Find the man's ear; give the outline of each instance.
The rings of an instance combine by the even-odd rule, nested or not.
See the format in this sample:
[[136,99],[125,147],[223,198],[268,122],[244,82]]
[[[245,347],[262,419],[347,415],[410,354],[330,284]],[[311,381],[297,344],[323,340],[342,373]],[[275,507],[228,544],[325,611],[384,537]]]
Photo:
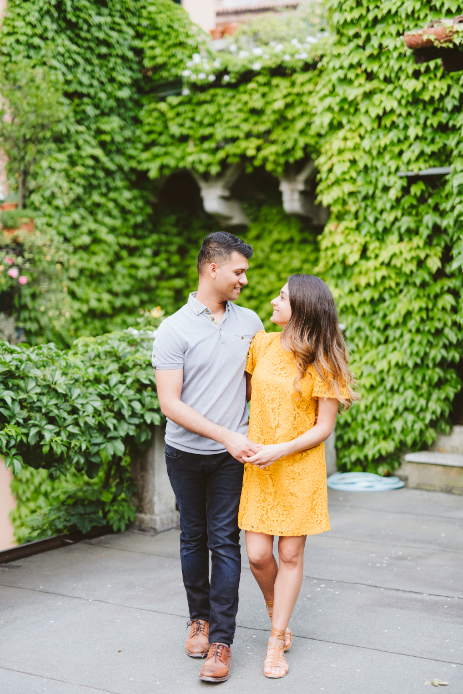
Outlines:
[[214,279],[216,278],[218,273],[219,267],[216,263],[211,263],[209,266],[208,271],[209,275]]

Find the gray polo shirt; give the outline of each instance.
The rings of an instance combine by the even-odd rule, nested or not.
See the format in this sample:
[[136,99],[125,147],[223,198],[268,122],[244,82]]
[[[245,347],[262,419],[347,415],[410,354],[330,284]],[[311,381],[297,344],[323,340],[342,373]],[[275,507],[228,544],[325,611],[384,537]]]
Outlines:
[[[255,334],[264,328],[260,318],[252,311],[228,301],[221,325],[217,324],[209,308],[197,301],[194,293],[189,296],[188,303],[177,312],[162,322],[155,336],[152,360],[153,367],[164,370],[183,369],[183,383],[181,400],[209,420],[235,432],[247,435],[248,425],[248,415],[246,401],[246,384],[244,371],[250,343]],[[215,454],[226,450],[220,443],[191,432],[167,418],[166,443],[186,452],[201,454]]]

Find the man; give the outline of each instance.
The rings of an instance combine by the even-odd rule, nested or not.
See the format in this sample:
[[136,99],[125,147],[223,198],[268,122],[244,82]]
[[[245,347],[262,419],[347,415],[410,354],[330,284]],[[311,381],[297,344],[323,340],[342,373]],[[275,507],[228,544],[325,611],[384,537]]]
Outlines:
[[[248,420],[244,371],[248,349],[253,336],[264,327],[254,311],[234,305],[247,281],[248,260],[253,254],[252,247],[230,233],[216,231],[205,238],[198,256],[198,292],[190,294],[188,303],[162,323],[156,335],[153,356],[160,407],[167,419],[165,452],[168,475],[179,505],[181,530],[180,547],[183,578],[188,600],[191,627],[186,643],[186,652],[190,657],[207,658],[200,673],[200,679],[211,682],[221,682],[229,679],[232,645],[235,630],[241,563],[237,518],[243,478],[243,457],[258,452],[258,447],[247,438]],[[212,568],[209,582],[209,550]]]

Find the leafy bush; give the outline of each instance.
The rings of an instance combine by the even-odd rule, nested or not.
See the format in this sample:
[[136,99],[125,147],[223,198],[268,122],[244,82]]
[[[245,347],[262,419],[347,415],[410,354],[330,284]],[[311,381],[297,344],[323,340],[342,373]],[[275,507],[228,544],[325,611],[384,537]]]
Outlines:
[[108,479],[108,466],[103,466],[95,479],[91,480],[83,473],[77,473],[71,470],[67,475],[51,480],[45,470],[22,467],[11,483],[11,489],[17,500],[17,507],[10,512],[16,540],[20,544],[67,532],[78,530],[84,533],[95,527],[109,526],[115,531],[124,531],[128,524],[135,520],[136,508],[131,504],[132,495],[137,489],[130,473],[130,461],[128,457],[124,457],[116,475],[114,471]]
[[5,458],[6,467],[11,466],[16,474],[23,464],[48,469],[52,477],[64,474],[72,468],[85,472],[90,479],[96,477],[102,464],[111,461],[118,465],[128,450],[140,450],[150,439],[150,425],[160,422],[159,406],[155,389],[155,376],[149,362],[149,347],[140,344],[142,339],[149,340],[152,336],[130,329],[124,332],[93,338],[80,338],[68,352],[61,352],[52,344],[35,347],[0,343],[0,398],[4,403],[0,411],[0,452]]
[[[18,474],[23,466],[48,470],[51,480],[70,473],[80,473],[79,483],[59,488],[49,499],[50,510],[37,518],[32,535],[41,536],[74,528],[85,530],[93,524],[110,524],[115,530],[124,529],[136,512],[130,502],[134,487],[129,468],[130,457],[138,456],[151,442],[151,426],[162,422],[155,386],[155,376],[150,364],[152,331],[129,329],[124,332],[77,340],[72,349],[62,353],[52,344],[36,347],[0,343],[0,453],[5,459],[5,464]],[[160,314],[159,310],[148,317],[151,326],[158,325]]]

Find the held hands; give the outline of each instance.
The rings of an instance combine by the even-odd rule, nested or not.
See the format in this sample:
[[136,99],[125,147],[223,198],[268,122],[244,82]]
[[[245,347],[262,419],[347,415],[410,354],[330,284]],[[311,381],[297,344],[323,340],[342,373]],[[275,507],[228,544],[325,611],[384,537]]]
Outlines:
[[260,445],[260,450],[255,454],[251,456],[244,456],[243,458],[244,462],[256,465],[262,469],[270,465],[279,459],[288,455],[288,444],[282,443],[283,444],[264,445]]
[[246,457],[253,456],[258,453],[262,446],[261,444],[257,444],[253,442],[247,437],[242,434],[234,432],[228,432],[227,436],[223,443],[230,454],[241,463],[248,462]]

